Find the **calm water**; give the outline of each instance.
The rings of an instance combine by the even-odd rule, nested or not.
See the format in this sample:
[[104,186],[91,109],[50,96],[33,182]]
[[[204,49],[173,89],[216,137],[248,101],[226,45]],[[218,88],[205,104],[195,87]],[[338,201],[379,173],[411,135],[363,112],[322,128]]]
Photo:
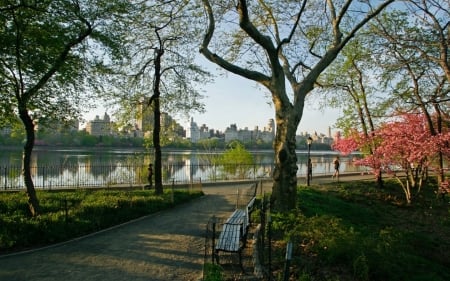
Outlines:
[[[33,179],[37,187],[75,185],[79,186],[103,184],[117,184],[121,183],[140,184],[146,182],[146,166],[153,161],[151,153],[137,149],[82,149],[70,148],[66,149],[37,147],[32,154]],[[211,165],[211,159],[218,156],[222,152],[186,151],[163,151],[163,177],[165,181],[187,182],[197,179],[204,181],[213,181],[237,178],[253,178],[270,177],[273,169],[273,151],[268,150],[264,151],[251,151],[254,157],[256,165],[251,167],[245,167],[245,172],[235,171],[231,174]],[[0,187],[9,187],[23,184],[20,175],[21,159],[22,151],[18,149],[1,149],[0,154]],[[333,160],[337,153],[330,151],[311,151],[311,158],[313,165],[313,175],[333,174]],[[298,151],[298,177],[306,176],[307,151]],[[341,172],[360,172],[363,168],[352,166],[351,157],[341,157]]]

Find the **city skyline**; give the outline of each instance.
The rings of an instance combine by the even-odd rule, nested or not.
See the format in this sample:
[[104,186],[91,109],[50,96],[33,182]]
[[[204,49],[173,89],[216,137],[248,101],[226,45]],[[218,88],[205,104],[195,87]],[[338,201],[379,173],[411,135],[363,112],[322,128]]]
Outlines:
[[[224,73],[213,68],[214,67],[201,56],[198,59],[198,63],[213,74],[217,76],[213,83],[199,86],[203,89],[205,97],[202,101],[205,105],[205,113],[193,113],[188,117],[184,118],[180,118],[171,112],[170,114],[184,127],[187,127],[192,117],[199,126],[205,124],[208,128],[224,132],[231,124],[236,124],[240,128],[245,128],[252,129],[256,126],[263,129],[269,119],[275,119],[275,114],[271,98],[267,90],[259,86],[254,82],[231,73]],[[306,101],[302,119],[297,129],[297,133],[307,132],[312,133],[316,132],[325,134],[328,133],[328,127],[332,128],[333,133],[338,130],[332,127],[341,113],[337,110],[328,108],[322,112],[318,109],[319,94],[316,96],[309,96]],[[101,106],[97,109],[82,116],[87,121],[94,119],[96,115],[103,116],[106,110],[111,116],[114,109]]]
[[[208,130],[213,130],[222,133],[226,132],[230,127],[236,126],[238,130],[243,130],[247,129],[251,131],[257,128],[262,131],[266,130],[267,124],[270,120],[274,120],[274,118],[268,118],[266,121],[266,125],[242,126],[238,122],[230,123],[223,128],[217,128],[205,123],[201,123],[197,121],[194,117],[190,117],[190,121],[186,123],[181,122],[175,118],[173,119],[176,121],[187,131],[190,126],[190,122],[193,121],[200,127],[204,126],[208,128]],[[111,122],[114,122],[114,115],[109,113],[108,110],[104,110],[103,113],[99,113],[99,111],[94,111],[95,115],[85,115],[84,120],[79,126],[79,130],[87,129],[88,126],[94,121],[98,120],[103,121],[104,116],[108,115],[108,118],[111,118]],[[312,130],[297,130],[297,135],[315,135],[313,134],[320,135],[330,136],[332,137],[337,130],[331,130],[331,126],[328,127],[321,130],[316,129]],[[330,134],[330,130],[334,132]]]
[[[275,138],[275,123],[273,119],[269,119],[267,125],[263,129],[257,126],[252,129],[246,128],[238,128],[236,124],[232,124],[223,131],[214,130],[214,128],[209,128],[204,124],[200,126],[192,118],[187,129],[180,124],[167,113],[161,113],[161,129],[168,127],[173,129],[173,137],[180,137],[188,140],[192,143],[197,143],[203,140],[212,138],[221,139],[228,143],[234,140],[240,141],[244,143],[272,143]],[[118,135],[138,138],[142,138],[150,135],[152,130],[153,118],[152,112],[146,111],[140,114],[141,118],[133,125],[129,125],[122,128],[117,128],[109,115],[105,112],[103,118],[97,115],[93,120],[88,121],[85,129],[88,134],[95,136],[111,136]],[[296,142],[306,141],[306,138],[311,138],[315,142],[330,145],[333,141],[330,127],[327,134],[315,132],[302,132],[296,135]]]

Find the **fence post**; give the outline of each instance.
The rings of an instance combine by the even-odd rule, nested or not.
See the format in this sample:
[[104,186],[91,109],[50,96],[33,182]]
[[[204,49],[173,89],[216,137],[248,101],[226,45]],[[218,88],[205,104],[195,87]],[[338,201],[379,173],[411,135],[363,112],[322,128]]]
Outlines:
[[270,277],[269,280],[271,280],[272,274],[271,268],[272,256],[272,240],[271,221],[271,214],[269,209],[267,217],[267,221],[268,225],[267,224],[268,229],[267,232],[268,230],[267,236],[268,234],[268,243],[269,247],[268,252],[268,268]]
[[264,191],[263,193],[263,181],[264,180],[260,179],[260,184],[259,182],[260,190],[260,195],[263,195]]
[[212,247],[211,260],[212,264],[214,264],[215,260],[214,261],[215,249],[215,245],[216,227],[216,218],[213,214],[212,221],[212,242],[211,249]]
[[174,184],[175,180],[173,177],[172,181],[171,194],[171,201],[173,205],[174,202]]
[[291,258],[292,258],[292,243],[293,242],[289,241],[286,248],[286,257],[284,273],[284,281],[288,281],[289,280],[290,270],[289,270]]
[[265,243],[265,229],[266,229],[265,225],[266,221],[265,216],[266,216],[265,203],[265,195],[264,195],[261,200],[261,210],[260,214],[261,226],[261,235],[262,245],[266,244]]
[[[42,180],[43,178],[42,183],[42,188],[45,189],[46,175],[46,167],[44,167],[46,166],[42,167],[43,172],[42,175],[43,173]],[[36,175],[38,175],[38,173],[39,167],[36,167],[37,172]]]
[[4,183],[4,190],[8,189],[7,188],[7,167],[5,167],[4,170],[4,180],[5,178]]
[[66,224],[68,221],[68,204],[67,199],[68,198],[64,197],[64,205],[65,219]]

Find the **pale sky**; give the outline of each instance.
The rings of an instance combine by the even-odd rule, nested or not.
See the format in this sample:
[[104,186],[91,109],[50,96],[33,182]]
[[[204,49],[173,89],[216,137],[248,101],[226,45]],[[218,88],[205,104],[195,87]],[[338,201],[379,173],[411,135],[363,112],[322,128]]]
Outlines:
[[[243,78],[233,74],[229,74],[225,77],[217,77],[214,83],[205,87],[206,92],[205,105],[206,113],[202,114],[193,114],[194,121],[200,126],[204,123],[211,129],[223,131],[231,124],[236,124],[238,128],[242,128],[248,127],[250,130],[257,126],[262,130],[267,125],[270,118],[274,119],[275,115],[271,99],[268,95],[268,91],[263,88],[257,87],[255,82]],[[335,130],[333,127],[336,120],[340,113],[335,110],[327,109],[323,112],[312,109],[307,109],[307,107],[317,107],[308,102],[299,126],[297,132],[320,133],[327,134],[330,125],[333,133]],[[179,123],[186,127],[187,121]]]
[[[216,66],[199,55],[198,63],[216,76],[213,83],[204,86],[205,94],[206,98],[204,100],[206,112],[203,114],[193,114],[194,121],[200,126],[205,124],[211,129],[223,131],[232,124],[236,124],[237,128],[244,129],[246,126],[250,131],[257,125],[261,130],[268,125],[269,118],[276,119],[269,91],[252,81],[231,73],[220,76]],[[332,135],[336,130],[333,125],[340,114],[338,110],[327,109],[322,112],[318,110],[318,106],[313,104],[310,98],[306,104],[302,119],[297,130],[298,133],[302,132],[315,133],[313,132],[328,134],[328,127],[331,127]],[[187,127],[189,120],[184,121],[180,120],[180,124]],[[225,73],[222,69],[221,74]]]

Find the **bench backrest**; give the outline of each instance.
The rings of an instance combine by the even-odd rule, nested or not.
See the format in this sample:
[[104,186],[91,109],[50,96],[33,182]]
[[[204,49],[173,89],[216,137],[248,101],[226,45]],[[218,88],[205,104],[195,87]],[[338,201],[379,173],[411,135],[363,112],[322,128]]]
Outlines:
[[239,188],[238,191],[236,203],[236,209],[245,209],[249,202],[256,196],[258,184],[259,183],[255,182],[251,186],[241,190]]

